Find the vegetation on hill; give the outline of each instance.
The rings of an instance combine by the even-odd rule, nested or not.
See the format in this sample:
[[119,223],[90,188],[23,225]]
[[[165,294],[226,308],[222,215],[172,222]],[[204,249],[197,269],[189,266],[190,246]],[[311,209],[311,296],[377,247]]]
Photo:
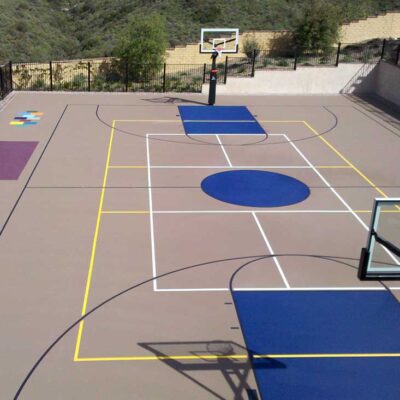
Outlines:
[[[112,55],[117,47],[120,33],[134,15],[157,13],[165,19],[169,46],[198,41],[200,28],[206,26],[237,27],[241,30],[293,29],[303,14],[307,2],[299,0],[119,0],[0,0],[0,61],[11,59],[15,61],[44,61],[53,59],[93,57],[101,57],[105,55]],[[342,17],[346,20],[352,20],[369,16],[382,11],[400,9],[400,0],[331,0],[341,11]]]

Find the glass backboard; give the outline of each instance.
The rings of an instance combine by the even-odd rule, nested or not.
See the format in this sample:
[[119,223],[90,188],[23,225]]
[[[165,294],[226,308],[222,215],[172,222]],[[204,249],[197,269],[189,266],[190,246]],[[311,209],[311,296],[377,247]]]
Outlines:
[[200,53],[213,53],[215,49],[219,49],[223,53],[237,53],[239,44],[239,29],[235,28],[201,28],[200,49]]
[[370,231],[366,247],[362,249],[359,270],[359,278],[362,280],[391,280],[396,279],[400,280],[400,198],[377,198],[374,203],[374,207],[372,213]]

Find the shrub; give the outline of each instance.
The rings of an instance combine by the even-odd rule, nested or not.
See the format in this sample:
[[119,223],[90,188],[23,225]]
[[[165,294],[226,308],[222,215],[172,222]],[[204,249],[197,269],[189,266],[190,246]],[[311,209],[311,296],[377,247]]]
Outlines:
[[260,45],[255,39],[250,37],[251,38],[246,38],[243,43],[243,51],[246,55],[249,58],[253,58],[253,56],[257,57],[260,54],[261,50]]

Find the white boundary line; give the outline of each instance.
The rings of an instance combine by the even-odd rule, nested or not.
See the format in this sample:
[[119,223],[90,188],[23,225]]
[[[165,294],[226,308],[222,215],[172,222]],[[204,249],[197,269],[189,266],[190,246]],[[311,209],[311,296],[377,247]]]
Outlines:
[[[251,212],[251,213],[256,223],[262,237],[269,251],[273,256],[274,252],[270,243],[257,217],[254,211]],[[277,258],[273,257],[274,262],[283,281],[286,287],[289,288],[290,286],[287,280],[279,262]],[[226,159],[230,167],[232,167],[233,166],[229,157],[218,135],[215,136],[220,144],[220,145]]]
[[[228,123],[257,123],[259,122],[255,119],[249,120],[183,120],[182,118],[182,122],[185,123]],[[245,133],[242,135],[246,135]]]
[[[151,136],[189,136],[185,133],[149,133],[146,135]],[[264,136],[267,135],[262,133],[258,133],[240,134],[241,133],[233,134],[225,134],[224,132],[223,136],[245,136],[243,137],[252,136]],[[281,136],[285,135],[281,133],[275,133],[277,134],[271,133],[267,133],[268,136]],[[214,134],[188,134],[191,135],[212,136],[216,136],[215,132]]]
[[218,214],[236,214],[251,213],[255,212],[259,214],[280,214],[303,213],[334,213],[341,214],[339,213],[348,214],[352,213],[355,211],[345,210],[291,210],[255,210],[251,209],[249,210],[154,210],[152,214],[209,214],[213,213]]
[[337,192],[330,184],[325,178],[308,159],[299,149],[294,143],[290,141],[290,140],[286,134],[282,135],[285,137],[288,142],[313,170],[320,178],[324,183],[335,195],[339,200],[349,211],[368,232],[369,229],[368,227],[361,219],[348,204]]
[[[262,237],[264,240],[271,255],[275,254],[269,241],[263,229],[255,212],[251,212],[254,218]],[[286,288],[290,288],[290,286],[283,271],[278,259],[276,257],[272,257],[278,270],[286,287]]]
[[[290,139],[286,134],[269,134],[269,136],[284,136],[287,141],[306,162],[308,166],[242,166],[234,167],[231,162],[219,137],[215,134],[206,134],[202,136],[216,136],[218,141],[231,168],[277,168],[275,169],[293,168],[312,169],[320,178],[324,183],[339,199],[346,206],[347,210],[231,210],[211,210],[207,211],[201,210],[171,211],[153,211],[152,206],[151,175],[150,170],[159,168],[172,169],[187,168],[222,169],[226,169],[226,166],[151,166],[149,144],[148,136],[186,136],[186,134],[170,134],[151,133],[146,135],[147,161],[149,188],[150,221],[151,227],[153,277],[157,276],[155,249],[154,229],[153,214],[197,214],[216,213],[220,214],[227,213],[251,213],[270,252],[273,256],[273,250],[263,230],[255,213],[347,213],[351,213],[368,231],[368,228],[357,215],[354,211],[335,190],[323,176],[318,172],[317,167],[313,165]],[[355,290],[366,291],[370,290],[383,291],[387,289],[383,287],[312,287],[302,288],[290,287],[280,265],[278,260],[274,257],[273,258],[287,288],[234,288],[235,291],[317,291],[341,290],[346,291]],[[153,290],[159,292],[207,292],[228,291],[230,288],[167,288],[161,289],[157,288],[156,281],[153,281]],[[392,287],[391,290],[400,290],[400,287]],[[258,136],[261,134],[249,134]],[[238,136],[237,133],[231,136]]]
[[217,139],[217,140],[219,143],[221,148],[228,163],[231,168],[233,167],[233,166],[230,159],[229,158],[227,153],[218,135],[215,135]]
[[[272,287],[242,288],[234,288],[233,291],[383,291],[387,290],[384,286],[376,287],[366,287],[362,286],[358,287],[356,286],[354,287],[285,287]],[[156,291],[165,292],[201,292],[212,291],[216,292],[221,291],[229,291],[229,288],[170,288],[172,289],[167,288],[163,289],[159,289]],[[389,288],[392,290],[400,290],[400,288],[393,287],[395,288]]]
[[[226,166],[189,166],[185,165],[179,166],[180,165],[166,166],[160,166],[154,165],[149,167],[152,169],[226,169]],[[267,166],[252,165],[254,166],[231,166],[231,168],[236,169],[242,169],[240,168],[246,169],[255,168],[276,169],[310,169],[313,167],[307,166],[271,166],[265,165]],[[337,167],[342,168],[342,166],[331,166],[333,167]]]
[[[151,168],[149,168],[151,163],[150,160],[150,149],[149,144],[148,135],[146,135],[146,142],[147,164],[148,186],[149,204],[150,225],[151,245],[152,263],[152,267],[153,279],[157,276],[156,264],[155,247],[154,230],[153,213],[152,198],[151,177]],[[153,280],[153,290],[157,292],[157,280]]]
[[[296,150],[305,161],[311,166],[314,171],[323,181],[338,198],[342,203],[352,214],[369,233],[370,229],[339,194],[336,191],[323,176],[313,165],[298,148],[288,137],[285,133],[283,136],[287,139],[291,146],[295,148]],[[400,263],[389,251],[384,246],[383,249],[393,260],[397,265],[400,265]]]

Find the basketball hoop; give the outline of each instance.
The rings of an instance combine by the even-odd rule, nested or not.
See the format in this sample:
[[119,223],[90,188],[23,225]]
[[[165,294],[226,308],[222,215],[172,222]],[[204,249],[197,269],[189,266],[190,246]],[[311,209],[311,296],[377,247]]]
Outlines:
[[215,49],[214,47],[214,52],[218,52],[216,53],[218,54],[217,57],[221,57],[222,55],[223,48],[221,47],[216,47]]

